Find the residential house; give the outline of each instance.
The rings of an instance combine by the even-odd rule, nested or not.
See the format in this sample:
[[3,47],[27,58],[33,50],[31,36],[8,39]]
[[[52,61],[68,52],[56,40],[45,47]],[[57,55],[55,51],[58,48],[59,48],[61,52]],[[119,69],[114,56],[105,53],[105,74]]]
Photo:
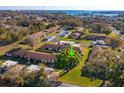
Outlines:
[[[61,44],[59,51],[61,51],[67,48],[70,48],[70,45],[68,44],[63,44],[62,46]],[[79,53],[82,54],[82,51],[80,47],[76,47],[72,45],[73,49]]]
[[9,60],[5,61],[7,62],[2,63],[2,64],[0,68],[0,74],[2,74],[6,72],[11,68],[16,66],[17,64],[17,62]]
[[74,39],[79,39],[80,37],[83,33],[80,31],[76,31],[74,32],[69,36]]
[[17,62],[9,60],[5,62],[1,65],[4,67],[6,66],[7,67],[11,67],[16,65],[17,63]]
[[31,35],[29,35],[33,38],[39,39],[44,37],[44,33],[41,31],[39,32],[37,32]]
[[90,43],[93,45],[105,45],[105,42],[102,40],[97,40]]
[[[59,77],[58,76],[57,72],[55,72],[55,69],[46,67],[44,67],[44,70],[47,75],[47,77],[51,80],[55,80]],[[41,69],[41,67],[37,65],[29,65],[31,66],[27,67],[27,71],[30,73],[31,72],[39,72]]]
[[9,69],[8,71],[12,72],[13,73],[15,74],[13,75],[17,75],[17,74],[22,72],[22,71],[26,66],[25,65],[17,64],[16,65]]
[[26,50],[22,50],[24,49],[16,48],[18,49],[13,49],[7,52],[6,55],[6,56],[20,58],[20,57],[26,59],[26,60],[35,61],[46,63],[54,63],[56,59],[56,54],[52,53],[48,53],[38,52],[33,52]]
[[[70,48],[70,44],[68,43],[59,43],[57,44],[44,44],[40,49],[44,51],[44,50],[54,52],[59,52],[67,48]],[[74,49],[75,50],[79,53],[81,54],[82,52],[80,46],[72,45]]]
[[75,43],[76,42],[68,41],[60,41],[57,43],[55,44],[61,44],[59,45],[63,44],[67,44],[74,45]]
[[92,41],[101,40],[105,40],[106,36],[102,35],[97,36],[95,35],[89,35],[85,37],[84,38],[84,39],[89,40],[94,40]]
[[30,73],[31,72],[36,72],[40,71],[41,67],[40,69],[40,66],[36,65],[29,65],[31,66],[27,67],[27,71]]
[[67,37],[72,33],[70,31],[62,30],[60,30],[60,33],[58,35],[61,37]]
[[51,41],[57,37],[55,36],[45,36],[44,39],[46,41]]
[[50,80],[55,81],[57,80],[59,76],[57,72],[54,70],[56,69],[45,67],[45,71],[47,75]]
[[45,35],[46,34],[49,34],[53,32],[56,32],[59,28],[59,26],[55,26],[57,27],[51,27],[48,29],[44,30]]
[[44,50],[54,51],[57,52],[58,51],[60,46],[56,44],[45,44],[39,49]]

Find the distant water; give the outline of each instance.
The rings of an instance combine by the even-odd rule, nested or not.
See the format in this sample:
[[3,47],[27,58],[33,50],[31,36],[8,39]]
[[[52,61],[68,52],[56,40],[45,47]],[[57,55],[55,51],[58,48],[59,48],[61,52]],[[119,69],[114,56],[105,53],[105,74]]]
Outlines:
[[116,14],[111,13],[113,14],[109,13],[110,14],[104,13],[94,13],[94,15],[98,15],[109,16],[115,16],[119,15],[115,13]]
[[101,11],[97,11],[87,10],[45,10],[45,11],[53,13],[65,13],[69,15],[78,15],[83,13],[94,14],[92,15],[97,15],[110,16],[117,16],[118,14],[117,13],[113,13],[113,11],[111,14],[111,11],[107,13],[101,13]]
[[83,13],[93,13],[93,11],[87,10],[46,10],[46,11],[54,13],[65,13],[69,15],[77,15]]
[[[82,16],[90,14],[88,15],[97,15],[110,16],[117,16],[119,14],[124,14],[124,11],[107,11],[103,10],[105,11],[93,10],[22,10],[24,11],[28,12],[26,11],[37,13],[45,11],[44,12],[58,13],[64,13],[68,15],[77,15],[82,14]],[[19,11],[21,10],[16,10]]]

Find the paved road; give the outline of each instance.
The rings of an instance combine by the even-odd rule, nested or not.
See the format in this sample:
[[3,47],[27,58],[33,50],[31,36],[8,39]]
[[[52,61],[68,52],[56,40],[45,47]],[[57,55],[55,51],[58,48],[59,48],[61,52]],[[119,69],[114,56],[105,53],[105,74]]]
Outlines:
[[80,86],[70,84],[64,83],[63,83],[57,87],[78,87]]
[[119,31],[118,31],[113,27],[114,30],[112,30],[112,33],[118,35],[122,36],[120,37],[123,41],[124,40],[123,36],[124,38],[124,35],[120,34]]

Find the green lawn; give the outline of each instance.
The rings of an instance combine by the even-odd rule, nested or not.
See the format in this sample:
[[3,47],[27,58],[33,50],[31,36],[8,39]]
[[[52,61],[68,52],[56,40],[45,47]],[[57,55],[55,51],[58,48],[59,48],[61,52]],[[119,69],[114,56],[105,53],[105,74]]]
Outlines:
[[17,47],[17,43],[13,43],[11,44],[10,44],[0,47],[0,56],[3,55],[8,51],[12,49]]
[[0,60],[0,67],[2,65],[3,61]]
[[55,70],[58,74],[60,76],[66,72],[65,70],[55,69]]
[[100,85],[101,83],[101,81],[99,80],[90,81],[87,77],[80,76],[81,72],[80,70],[81,70],[83,66],[86,59],[87,59],[88,55],[90,49],[85,49],[84,52],[84,56],[82,57],[82,61],[74,68],[66,74],[59,78],[59,82],[60,81],[67,83],[76,85],[86,87],[91,87],[91,86],[95,87]]
[[55,32],[54,32],[47,35],[48,36],[57,36],[59,34]]
[[57,40],[62,41],[60,40],[67,41],[78,42],[84,44],[88,44],[92,41],[86,40],[77,40],[69,38],[59,37],[58,36]]
[[119,37],[119,35],[111,33],[108,35],[114,37]]
[[[21,40],[20,40],[18,41],[17,41],[13,43],[6,45],[0,47],[0,56],[3,55],[8,51],[12,49],[20,47],[19,44],[19,43]],[[22,40],[25,39],[26,38],[25,36]]]

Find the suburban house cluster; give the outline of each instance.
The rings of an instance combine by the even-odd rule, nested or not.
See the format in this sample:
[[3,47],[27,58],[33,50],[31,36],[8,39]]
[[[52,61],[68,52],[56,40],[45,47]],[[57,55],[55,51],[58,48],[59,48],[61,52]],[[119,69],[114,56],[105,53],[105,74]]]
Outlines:
[[[67,48],[70,48],[70,44],[67,43],[63,44],[62,44],[58,42],[57,44],[45,44],[39,49],[42,50],[46,50],[55,52],[59,52]],[[82,52],[80,48],[80,47],[73,46],[75,47],[73,47],[74,49],[75,50],[79,53],[81,54]]]
[[[23,64],[18,64],[18,62],[9,60],[5,61],[7,62],[2,63],[2,65],[0,67],[0,74],[6,73],[6,72],[10,71],[14,74],[18,73],[22,73],[21,72],[24,68],[27,73],[35,72],[39,72],[41,69],[41,67],[37,65],[32,65],[32,64],[28,66],[22,65]],[[56,80],[58,78],[58,74],[57,73],[54,69],[46,67],[44,67],[44,70],[47,75],[47,77],[51,80]]]
[[[59,29],[59,26],[55,27],[52,27],[48,29],[41,31],[35,33],[26,37],[26,39],[21,41],[20,45],[23,44],[23,46],[29,46],[27,42],[29,38],[31,40],[35,39],[34,40],[34,42],[38,40],[39,44],[38,48],[34,49],[35,50],[25,47],[24,48],[20,46],[17,48],[13,48],[13,49],[6,52],[5,55],[8,59],[0,67],[0,73],[6,73],[7,71],[11,71],[15,74],[16,73],[21,73],[23,70],[24,69],[29,73],[34,72],[38,72],[41,70],[41,66],[38,64],[40,63],[45,65],[44,69],[47,76],[51,81],[56,81],[58,77],[62,74],[68,72],[65,70],[60,70],[58,71],[55,67],[54,63],[56,62],[57,58],[57,54],[58,54],[63,50],[67,48],[72,48],[77,52],[82,55],[82,44],[81,44],[78,42],[66,40],[60,40],[57,38],[65,38],[69,37],[69,39],[71,35],[79,33],[79,36],[76,38],[79,38],[82,34],[83,33],[79,30],[74,31],[76,32],[72,32],[71,30],[65,29]],[[34,46],[37,46],[37,42],[36,45]],[[53,33],[52,35],[50,34]],[[14,60],[16,61],[11,61]],[[55,32],[55,36],[54,34]]]
[[27,60],[38,61],[46,63],[54,63],[56,59],[56,54],[51,53],[53,54],[49,53],[37,52],[33,52],[26,50],[22,50],[24,49],[16,48],[18,49],[13,49],[7,52],[6,55],[10,57],[12,57],[23,58]]
[[[81,48],[82,48],[80,43],[77,43],[73,41],[56,40],[59,37],[65,37],[65,38],[70,36],[70,34],[73,38],[73,35],[78,34],[79,34],[77,38],[78,38],[83,34],[82,31],[83,28],[77,28],[75,32],[70,31],[72,30],[65,29],[68,27],[62,28],[59,27],[61,26],[54,26],[56,27],[51,27],[48,29],[34,33],[34,34],[27,36],[33,38],[36,40],[40,40],[41,43],[44,43],[38,47],[36,51],[28,50],[28,48],[25,49],[21,48],[16,48],[11,50],[7,52],[6,51],[6,56],[10,57],[11,58],[22,59],[28,63],[28,62],[30,63],[34,63],[34,64],[38,62],[39,64],[39,62],[51,65],[50,67],[53,67],[54,65],[54,63],[57,59],[57,54],[61,52],[63,50],[67,48],[68,48],[72,47],[74,50],[80,54],[82,54],[82,50]],[[55,31],[56,35],[55,36],[53,35],[49,35],[50,33],[54,33]],[[75,38],[76,40],[76,37]]]
[[99,36],[93,35],[89,35],[85,37],[84,38],[84,39],[89,40],[94,40],[92,41],[101,40],[105,40],[106,36],[104,35],[97,35]]

